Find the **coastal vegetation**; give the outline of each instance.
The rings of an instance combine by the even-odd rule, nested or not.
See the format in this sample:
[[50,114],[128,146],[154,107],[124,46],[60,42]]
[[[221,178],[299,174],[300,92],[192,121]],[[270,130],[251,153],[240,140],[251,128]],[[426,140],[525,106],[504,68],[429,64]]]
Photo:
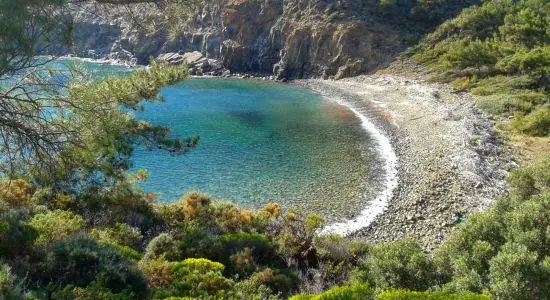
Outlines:
[[0,220],[1,294],[6,299],[132,299],[136,298],[171,299],[178,297],[258,299],[276,299],[288,297],[300,291],[328,291],[319,295],[298,294],[291,299],[452,299],[523,299],[543,299],[548,295],[549,257],[550,160],[541,165],[514,171],[510,179],[511,195],[498,200],[491,210],[471,215],[433,255],[427,253],[413,240],[374,244],[357,240],[348,240],[336,235],[320,236],[316,233],[324,224],[319,217],[290,210],[285,212],[275,203],[257,211],[244,210],[231,203],[216,201],[205,195],[194,191],[173,204],[159,204],[121,180],[117,185],[103,191],[71,195],[31,185],[20,179],[3,183]]
[[[217,200],[199,192],[191,192],[170,205],[157,202],[154,194],[144,193],[134,184],[148,179],[145,171],[129,174],[132,153],[137,145],[181,155],[197,146],[200,138],[176,139],[171,137],[169,129],[137,120],[131,112],[142,109],[143,101],[161,103],[160,88],[187,79],[186,64],[175,67],[153,62],[148,68],[138,70],[125,77],[91,78],[77,68],[59,74],[34,57],[36,47],[66,36],[59,14],[66,2],[59,0],[21,2],[8,0],[0,3],[0,128],[3,178],[0,182],[0,299],[334,299],[547,299],[550,290],[550,159],[514,170],[509,178],[510,194],[496,201],[491,209],[469,215],[438,250],[428,254],[414,239],[381,243],[318,234],[324,223],[320,217],[270,204],[256,211],[243,209],[232,203]],[[550,4],[542,0],[489,0],[463,11],[457,18],[446,22],[422,41],[414,55],[420,61],[442,72],[441,79],[481,96],[479,106],[494,114],[514,115],[509,128],[525,135],[546,136],[550,133],[550,110],[548,103]],[[410,13],[409,23],[417,17],[414,10],[453,1],[418,1],[410,7],[411,1],[381,1],[376,4],[388,14]],[[41,34],[29,36],[28,24],[37,24]],[[437,10],[429,10],[435,19],[441,18]]]
[[456,88],[467,90],[478,96],[478,106],[491,114],[514,118],[506,124],[506,128],[525,135],[538,136],[547,136],[550,132],[548,100],[550,95],[548,77],[550,61],[550,3],[542,0],[515,1],[509,0],[486,0],[480,5],[464,9],[460,15],[442,24],[437,30],[426,37],[419,45],[414,55],[415,59],[437,70],[440,74],[435,80],[449,82]]

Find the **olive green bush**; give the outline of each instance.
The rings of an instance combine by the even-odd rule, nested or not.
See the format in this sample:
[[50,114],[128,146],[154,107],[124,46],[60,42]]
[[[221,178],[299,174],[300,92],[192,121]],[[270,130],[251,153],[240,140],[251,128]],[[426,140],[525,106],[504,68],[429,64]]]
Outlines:
[[[48,252],[46,257],[40,264],[41,268],[32,272],[32,276],[39,288],[51,292],[58,292],[68,286],[90,289],[95,289],[99,288],[113,294],[128,295],[137,298],[144,298],[148,296],[147,282],[141,271],[130,261],[113,248],[99,244],[95,241],[82,238],[75,238],[59,242]],[[51,278],[56,278],[57,285],[51,286]]]
[[366,299],[364,300],[374,299],[375,292],[367,285],[352,285],[350,286],[336,287],[325,292],[321,294],[315,295],[301,294],[291,297],[290,300],[346,300],[348,299],[353,300]]
[[377,300],[489,300],[492,298],[487,295],[483,295],[468,293],[458,294],[460,293],[438,292],[418,292],[403,290],[392,290],[383,292],[376,297]]
[[84,228],[85,224],[84,220],[78,215],[68,211],[60,210],[56,210],[50,212],[37,214],[30,220],[29,224],[39,235],[35,243],[38,246],[49,246],[56,241],[66,239],[70,236],[80,231]]
[[434,263],[425,255],[422,249],[416,241],[408,239],[391,243],[380,243],[372,247],[357,269],[353,277],[353,282],[365,282],[374,287],[381,289],[395,288],[400,289],[407,289],[423,291],[434,285],[436,276]]
[[497,298],[506,299],[543,299],[550,292],[548,282],[549,277],[548,260],[550,246],[548,236],[548,229],[550,225],[550,206],[549,179],[550,173],[549,160],[539,165],[514,171],[510,179],[510,183],[513,193],[509,196],[498,200],[495,207],[486,212],[472,215],[467,222],[461,224],[446,243],[437,251],[435,259],[444,288],[453,291],[468,291],[479,292],[488,291]]

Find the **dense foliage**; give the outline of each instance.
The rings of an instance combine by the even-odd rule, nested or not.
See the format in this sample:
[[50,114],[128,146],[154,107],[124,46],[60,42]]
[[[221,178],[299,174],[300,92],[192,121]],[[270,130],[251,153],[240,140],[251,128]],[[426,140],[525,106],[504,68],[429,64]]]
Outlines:
[[440,80],[451,81],[455,87],[470,90],[480,98],[478,106],[492,113],[515,117],[510,124],[511,129],[524,134],[536,136],[547,136],[550,132],[550,112],[549,108],[550,84],[548,75],[550,71],[550,2],[543,0],[487,0],[481,5],[465,9],[457,18],[447,21],[421,43],[416,51],[415,58],[442,72]]
[[[374,244],[333,235],[319,237],[317,233],[324,223],[319,217],[281,208],[274,203],[256,211],[244,210],[231,203],[213,200],[207,195],[195,191],[170,204],[157,203],[153,195],[145,194],[133,185],[147,178],[146,172],[128,173],[135,143],[180,154],[195,146],[199,139],[178,140],[170,138],[168,129],[135,120],[130,112],[141,109],[142,101],[161,101],[158,94],[161,87],[183,80],[187,75],[185,67],[171,68],[153,63],[148,69],[141,69],[124,78],[108,78],[96,81],[76,72],[58,85],[59,74],[51,69],[38,69],[32,58],[35,47],[46,41],[28,34],[25,23],[35,21],[39,29],[54,23],[64,1],[31,1],[23,8],[20,1],[3,1],[0,5],[0,78],[10,84],[13,78],[25,78],[11,88],[0,87],[1,102],[17,116],[5,114],[0,131],[4,132],[2,154],[20,154],[3,161],[5,174],[0,184],[0,299],[281,299],[509,299],[548,299],[550,289],[550,161],[515,171],[510,179],[511,195],[501,199],[489,211],[471,215],[435,253],[428,254],[413,240]],[[442,70],[453,83],[483,96],[479,105],[498,113],[517,113],[511,127],[526,134],[547,135],[550,131],[550,110],[548,103],[550,4],[543,0],[485,0],[481,5],[464,10],[459,17],[445,23],[419,46],[416,58]],[[373,18],[385,19],[389,25],[422,32],[477,1],[383,0],[367,2]],[[18,121],[29,127],[29,131],[22,130],[4,120]],[[57,13],[40,17],[41,4]],[[51,39],[65,36],[51,29],[45,31]],[[3,9],[21,11],[20,15],[4,15]],[[52,106],[56,113],[43,120],[42,116]],[[23,70],[30,70],[32,75],[18,77]],[[44,155],[49,157],[48,165],[31,162],[43,162]],[[48,140],[57,146],[49,149]],[[15,152],[7,149],[18,144]],[[55,134],[55,139],[41,139]],[[6,136],[15,138],[11,144]]]
[[[323,224],[318,217],[304,215],[294,211],[282,212],[279,206],[271,204],[258,211],[243,210],[230,203],[213,201],[205,194],[192,192],[173,204],[161,204],[143,199],[147,196],[134,189],[125,195],[125,218],[116,213],[99,222],[85,209],[49,207],[38,202],[40,189],[26,187],[21,180],[3,184],[0,213],[0,292],[15,298],[89,299],[98,298],[125,299],[172,299],[179,297],[205,298],[276,299],[288,297],[301,291],[291,299],[489,299],[545,299],[550,293],[548,282],[550,275],[550,240],[548,236],[550,225],[550,160],[538,166],[524,168],[514,172],[510,179],[513,194],[497,201],[495,207],[486,212],[471,215],[433,255],[427,255],[413,239],[390,243],[370,244],[334,236],[317,236],[316,232]],[[103,203],[106,212],[118,211],[118,202]],[[95,195],[102,200],[111,195]],[[14,201],[15,194],[20,199],[32,200]]]

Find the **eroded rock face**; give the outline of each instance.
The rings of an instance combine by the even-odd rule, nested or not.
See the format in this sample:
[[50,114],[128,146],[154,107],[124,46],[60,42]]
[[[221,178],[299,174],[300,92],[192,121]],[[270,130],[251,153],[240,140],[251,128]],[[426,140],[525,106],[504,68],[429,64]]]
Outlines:
[[[214,0],[215,9],[197,11],[197,16],[187,29],[176,36],[170,36],[165,28],[156,28],[148,32],[125,19],[122,13],[112,13],[116,8],[106,5],[109,16],[103,20],[116,20],[108,24],[91,15],[79,15],[75,47],[65,51],[81,56],[97,58],[114,57],[133,59],[139,64],[147,64],[151,58],[164,53],[191,53],[198,52],[206,59],[213,59],[221,63],[223,68],[238,72],[273,74],[280,78],[332,77],[337,78],[347,77],[370,71],[388,62],[397,51],[401,50],[398,35],[389,28],[361,21],[362,1],[353,0],[344,3],[325,0]],[[114,56],[111,50],[116,44],[118,53]],[[158,9],[149,5],[148,11]],[[157,15],[161,18],[163,12],[157,11]]]

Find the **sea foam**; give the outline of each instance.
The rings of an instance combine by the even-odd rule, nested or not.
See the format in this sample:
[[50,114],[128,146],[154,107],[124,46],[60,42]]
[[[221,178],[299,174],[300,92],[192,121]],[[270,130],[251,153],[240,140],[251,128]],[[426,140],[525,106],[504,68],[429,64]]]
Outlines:
[[379,215],[385,211],[393,195],[394,191],[398,184],[398,170],[397,172],[398,159],[392,146],[390,139],[386,136],[362,113],[351,102],[339,97],[332,97],[327,97],[327,100],[335,102],[348,108],[360,119],[362,128],[373,138],[374,146],[379,154],[383,162],[384,176],[383,181],[384,187],[382,191],[377,194],[376,198],[369,201],[365,208],[354,218],[330,224],[321,230],[321,234],[329,234],[334,233],[342,235],[348,235],[368,226]]

